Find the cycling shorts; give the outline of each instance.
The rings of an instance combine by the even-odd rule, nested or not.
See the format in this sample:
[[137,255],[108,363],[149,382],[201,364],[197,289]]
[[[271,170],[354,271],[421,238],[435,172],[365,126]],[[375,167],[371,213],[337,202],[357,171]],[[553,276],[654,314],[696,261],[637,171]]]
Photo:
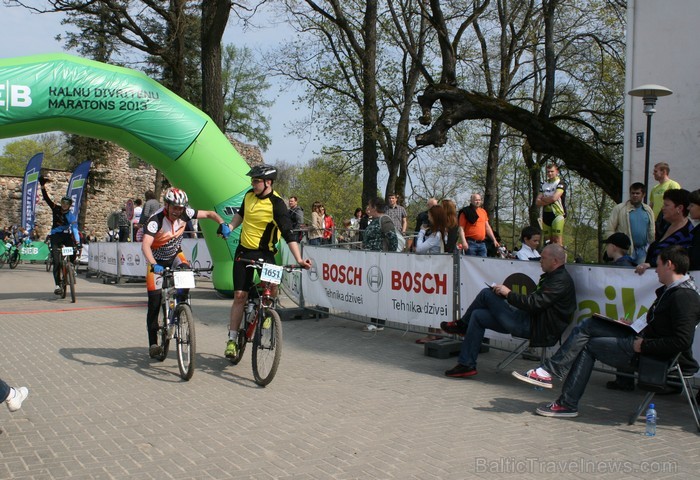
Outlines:
[[[253,285],[254,275],[256,269],[252,268],[246,268],[247,262],[234,261],[233,270],[233,279],[234,291],[243,291],[247,293]],[[233,259],[254,260],[262,259],[266,263],[275,264],[275,255],[270,251],[251,250],[247,249],[239,245]]]
[[556,215],[552,212],[543,212],[542,221],[542,232],[545,239],[553,237],[563,237],[564,233],[565,217],[562,215]]
[[[147,265],[146,283],[148,292],[160,291],[162,288],[163,279],[161,274],[154,274],[152,265]],[[181,251],[169,261],[158,261],[158,264],[168,268],[175,269],[182,265],[189,265],[184,253]]]

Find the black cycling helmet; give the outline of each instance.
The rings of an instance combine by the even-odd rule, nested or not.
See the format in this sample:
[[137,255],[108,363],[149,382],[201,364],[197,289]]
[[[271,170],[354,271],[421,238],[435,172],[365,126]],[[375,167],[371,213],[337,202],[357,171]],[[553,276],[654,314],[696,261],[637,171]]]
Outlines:
[[246,175],[252,178],[256,178],[265,179],[275,180],[277,176],[277,171],[276,167],[264,164],[260,164],[252,167]]
[[71,197],[65,196],[63,196],[60,201],[62,203],[66,202],[72,205],[73,201]]

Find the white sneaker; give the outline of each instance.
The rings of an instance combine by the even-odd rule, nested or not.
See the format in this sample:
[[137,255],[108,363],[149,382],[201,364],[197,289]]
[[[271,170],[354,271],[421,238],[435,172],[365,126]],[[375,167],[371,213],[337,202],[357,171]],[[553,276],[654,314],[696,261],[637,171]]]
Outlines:
[[380,326],[373,324],[368,324],[363,327],[363,331],[368,332],[383,331],[385,327],[378,325]]
[[29,392],[26,387],[22,387],[14,389],[14,396],[6,400],[7,405],[10,412],[14,412],[20,409],[23,401],[28,397]]

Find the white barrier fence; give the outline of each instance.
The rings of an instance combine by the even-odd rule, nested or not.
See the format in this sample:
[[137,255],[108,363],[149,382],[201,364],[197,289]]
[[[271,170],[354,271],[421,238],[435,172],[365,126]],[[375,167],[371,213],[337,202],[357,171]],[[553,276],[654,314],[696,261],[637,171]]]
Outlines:
[[[309,271],[296,271],[283,275],[283,286],[286,294],[298,305],[315,305],[335,311],[376,318],[409,326],[438,328],[441,321],[453,321],[457,304],[460,316],[486,283],[505,283],[525,292],[534,290],[542,272],[538,262],[459,256],[458,279],[452,255],[422,255],[399,253],[388,253],[304,245],[304,257],[312,258],[313,266]],[[613,318],[625,317],[635,319],[645,313],[655,297],[655,291],[659,284],[655,272],[649,271],[640,277],[631,269],[598,265],[567,264],[567,269],[575,282],[578,307],[573,318],[576,323],[598,312]],[[90,243],[88,266],[90,270],[115,277],[145,277],[146,265],[139,243],[98,243]],[[183,239],[183,252],[195,268],[208,268],[213,265],[204,239]],[[295,263],[285,244],[281,252],[283,264]],[[695,357],[700,359],[700,332],[696,332],[693,348]],[[501,339],[510,337],[488,331],[487,337]],[[454,295],[456,280],[458,280],[458,295]]]

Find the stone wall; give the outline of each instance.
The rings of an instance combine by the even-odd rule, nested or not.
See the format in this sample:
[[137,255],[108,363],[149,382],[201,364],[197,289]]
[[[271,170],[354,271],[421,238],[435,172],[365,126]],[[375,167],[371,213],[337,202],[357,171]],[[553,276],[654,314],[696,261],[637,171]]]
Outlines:
[[[154,187],[155,169],[149,165],[133,168],[129,166],[129,152],[115,145],[107,165],[103,169],[107,178],[111,183],[102,187],[102,191],[93,195],[85,194],[83,199],[85,218],[79,225],[84,232],[92,232],[102,241],[107,235],[107,219],[110,213],[123,207],[127,200],[141,198],[145,203],[144,192]],[[20,223],[21,193],[23,177],[9,176],[0,176],[0,226],[4,227]],[[71,172],[43,169],[44,174],[50,181],[46,186],[48,194],[54,202],[58,203],[66,191]],[[50,229],[52,220],[51,213],[40,194],[37,206],[37,215],[36,228],[41,238],[45,237]],[[249,164],[261,163],[263,158],[259,148],[230,139],[235,148]]]

